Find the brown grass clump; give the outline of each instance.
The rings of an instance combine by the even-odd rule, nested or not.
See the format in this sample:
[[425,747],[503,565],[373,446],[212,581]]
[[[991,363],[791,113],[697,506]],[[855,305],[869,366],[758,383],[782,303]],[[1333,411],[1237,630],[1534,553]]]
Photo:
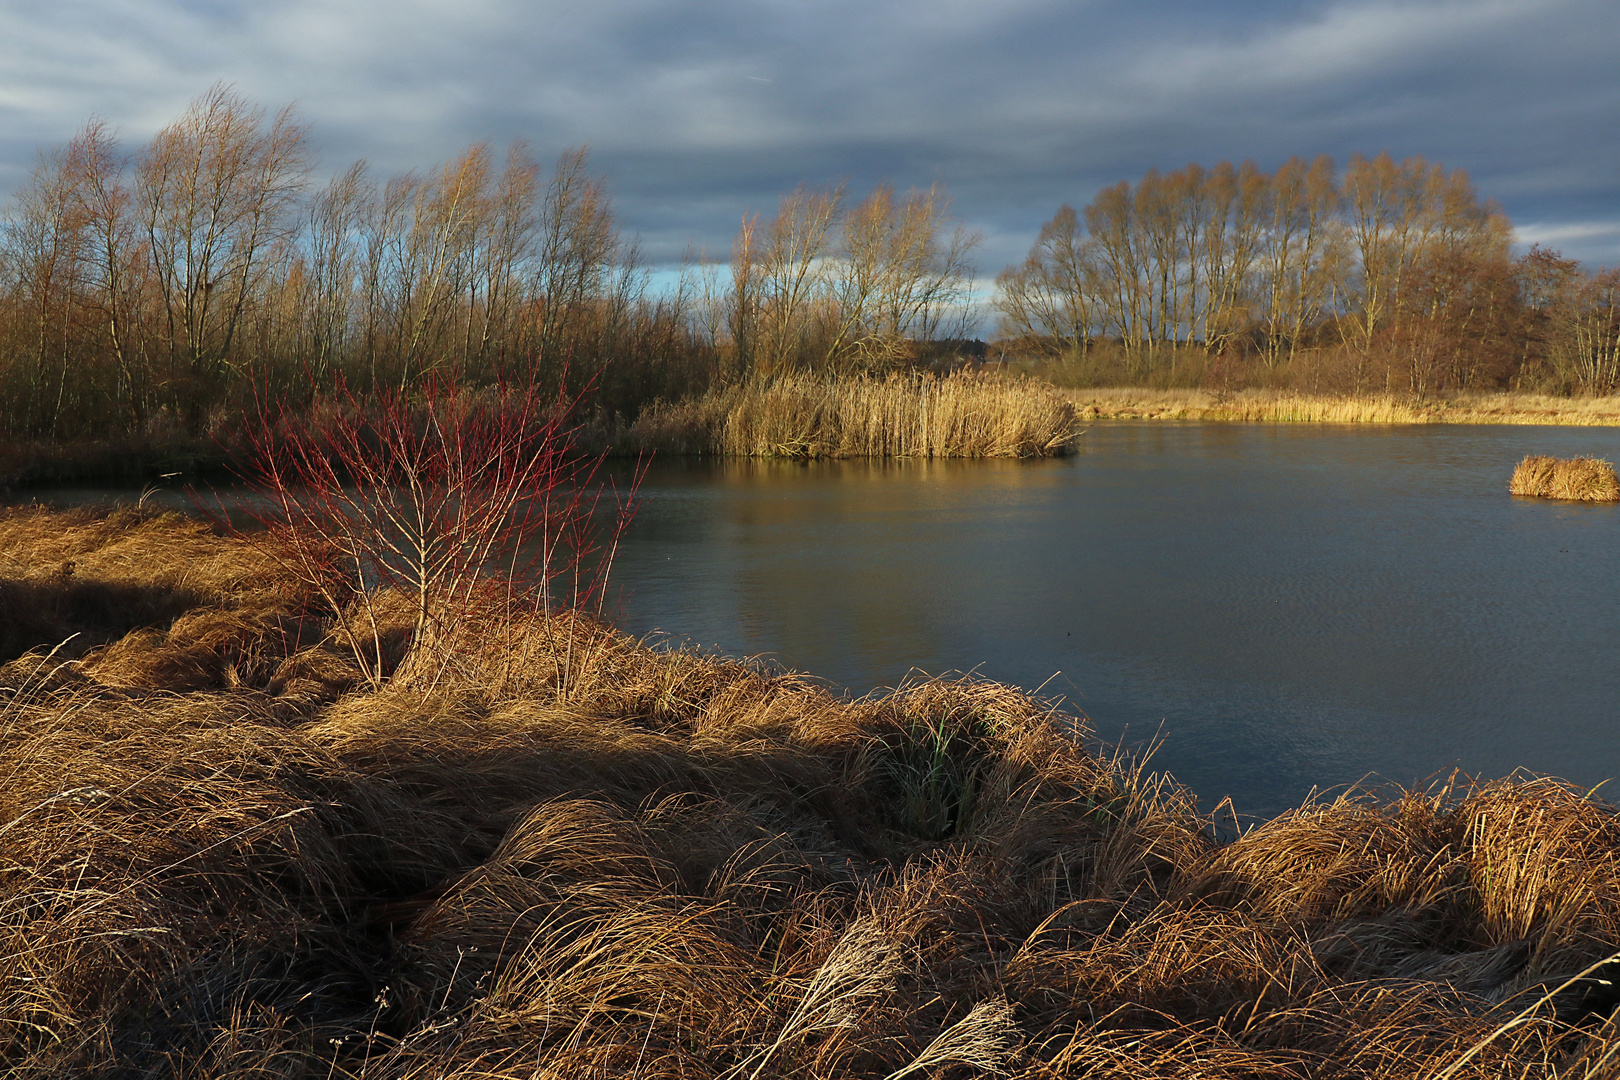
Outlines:
[[1509,493],[1516,495],[1568,500],[1605,502],[1620,501],[1620,483],[1613,464],[1605,460],[1586,457],[1562,459],[1547,456],[1527,455],[1516,467],[1509,483]]
[[[1083,747],[1085,726],[1010,688],[971,680],[917,680],[885,695],[851,701],[797,675],[640,644],[578,615],[507,614],[462,636],[431,692],[392,680],[374,689],[323,614],[261,570],[248,550],[180,519],[27,512],[0,518],[0,553],[18,568],[70,557],[113,587],[167,598],[153,608],[64,609],[34,623],[46,635],[0,669],[0,1057],[8,1076],[708,1078],[1205,1078],[1606,1076],[1620,1053],[1609,965],[1620,948],[1620,826],[1611,807],[1555,782],[1524,777],[1310,805],[1222,844],[1185,791]],[[49,651],[69,615],[94,647]]]
[[655,406],[646,410],[625,436],[631,449],[754,457],[838,458],[861,457],[1038,457],[1066,452],[1076,433],[1074,407],[1054,388],[1033,379],[1006,379],[968,372],[939,377],[895,374],[885,378],[789,376],[721,388],[695,400]]

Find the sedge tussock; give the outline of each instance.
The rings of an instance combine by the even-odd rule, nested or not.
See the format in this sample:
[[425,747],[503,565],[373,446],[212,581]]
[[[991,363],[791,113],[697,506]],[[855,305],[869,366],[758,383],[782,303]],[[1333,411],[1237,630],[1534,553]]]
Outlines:
[[[1620,952],[1620,829],[1608,804],[1555,781],[1525,776],[1315,802],[1224,842],[1188,792],[1121,755],[1091,751],[1086,721],[1007,687],[966,678],[915,678],[886,693],[851,700],[804,676],[639,642],[583,615],[493,606],[442,648],[435,681],[369,681],[326,610],[264,568],[250,548],[179,519],[24,510],[0,519],[4,584],[44,614],[14,624],[14,656],[0,666],[0,1061],[24,1080],[79,1076],[764,1078],[1063,1077],[1600,1077],[1620,1058],[1613,956]],[[93,574],[99,597],[130,596],[132,607],[65,600],[64,582]],[[52,636],[71,623],[88,644],[62,647]],[[385,630],[400,604],[371,596]]]
[[1248,910],[1277,921],[1311,926],[1355,920],[1403,906],[1432,907],[1442,902],[1453,880],[1449,849],[1434,833],[1438,827],[1421,801],[1410,798],[1390,809],[1365,796],[1346,794],[1333,802],[1292,811],[1251,831],[1213,855],[1189,888],[1194,894]]
[[1605,460],[1586,457],[1562,459],[1546,456],[1528,455],[1516,466],[1509,483],[1509,493],[1516,495],[1575,501],[1609,502],[1620,501],[1620,485],[1613,464]]

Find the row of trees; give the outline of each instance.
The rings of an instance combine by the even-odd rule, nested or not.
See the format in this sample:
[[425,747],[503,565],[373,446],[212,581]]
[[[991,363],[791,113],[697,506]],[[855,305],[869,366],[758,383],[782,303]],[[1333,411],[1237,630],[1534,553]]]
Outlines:
[[882,186],[857,203],[841,189],[796,191],[783,199],[774,220],[746,217],[727,261],[691,260],[673,287],[654,290],[634,244],[621,236],[603,181],[591,173],[584,150],[568,150],[548,172],[518,143],[501,160],[481,143],[434,170],[381,179],[362,161],[316,186],[307,130],[288,109],[272,114],[219,85],[134,152],[125,152],[106,123],[94,120],[66,145],[47,152],[9,209],[0,243],[0,422],[12,437],[76,438],[123,431],[204,429],[219,424],[257,386],[285,396],[314,393],[341,377],[353,388],[408,387],[424,376],[449,370],[471,384],[513,373],[594,383],[602,407],[631,413],[648,399],[686,394],[717,380],[808,368],[879,369],[905,362],[936,337],[958,335],[969,314],[973,236],[954,224],[942,190],[900,194]]
[[[431,171],[379,179],[363,161],[316,185],[307,131],[288,109],[272,114],[219,86],[132,153],[99,120],[46,154],[9,207],[0,240],[0,432],[14,437],[79,438],[133,431],[198,431],[219,425],[258,387],[295,400],[344,379],[353,389],[408,388],[424,376],[450,371],[471,384],[513,373],[595,383],[600,406],[628,415],[652,398],[684,396],[714,383],[788,371],[880,371],[935,358],[972,333],[978,318],[970,256],[979,238],[956,222],[943,189],[901,193],[883,185],[858,200],[841,187],[792,191],[770,219],[746,216],[725,259],[692,258],[671,286],[657,289],[618,225],[604,184],[577,149],[543,170],[520,143],[499,158],[481,143]],[[1458,170],[1385,156],[1289,162],[1270,175],[1249,164],[1186,168],[1107,188],[1080,212],[1063,206],[1043,228],[1026,261],[998,275],[994,297],[1005,352],[1038,352],[1071,362],[1104,353],[1121,360],[1112,377],[1133,381],[1208,370],[1210,357],[1233,358],[1282,378],[1331,353],[1348,374],[1344,390],[1524,385],[1595,394],[1620,388],[1620,274],[1592,274],[1541,248],[1512,259],[1509,223]]]
[[898,195],[886,184],[851,206],[842,187],[819,191],[801,189],[784,198],[768,227],[752,216],[745,218],[731,252],[729,283],[720,284],[712,267],[707,267],[700,310],[705,313],[706,341],[728,357],[737,374],[790,370],[879,371],[921,358],[931,342],[961,338],[973,320],[971,301],[973,270],[967,259],[980,237],[951,220],[948,200],[940,188]]
[[0,390],[11,435],[73,437],[167,425],[197,429],[257,383],[279,393],[307,393],[341,374],[359,386],[407,386],[427,373],[452,369],[464,380],[488,379],[513,366],[592,378],[606,356],[622,357],[638,383],[679,388],[697,378],[685,316],[666,298],[650,295],[633,245],[622,239],[601,180],[590,174],[584,151],[569,151],[546,173],[519,144],[500,161],[482,144],[431,172],[376,180],[362,161],[316,189],[306,130],[287,109],[271,116],[225,87],[216,87],[134,153],[125,153],[106,124],[94,120],[66,145],[43,154],[27,185],[13,200],[0,243]]
[[1079,213],[1065,205],[1046,223],[1025,261],[1000,273],[994,303],[1010,346],[1083,359],[1096,341],[1112,340],[1124,354],[1125,378],[1144,378],[1199,354],[1243,355],[1265,370],[1298,366],[1303,352],[1348,356],[1349,389],[1399,389],[1421,394],[1446,389],[1532,382],[1568,391],[1607,392],[1617,387],[1616,274],[1583,275],[1575,264],[1538,248],[1515,261],[1510,254],[1511,225],[1496,206],[1482,201],[1465,173],[1412,157],[1397,162],[1387,154],[1352,157],[1342,173],[1329,158],[1290,160],[1273,174],[1224,162],[1209,170],[1197,165],[1109,187]]

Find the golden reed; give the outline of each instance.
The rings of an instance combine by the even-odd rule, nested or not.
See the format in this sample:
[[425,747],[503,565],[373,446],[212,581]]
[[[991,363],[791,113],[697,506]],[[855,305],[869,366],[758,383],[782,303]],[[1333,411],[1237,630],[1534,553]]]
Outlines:
[[1561,459],[1548,456],[1527,455],[1516,467],[1510,479],[1509,490],[1511,494],[1564,500],[1606,502],[1620,501],[1620,486],[1614,466],[1606,460],[1584,457]]
[[1034,457],[1065,453],[1077,432],[1075,408],[1060,392],[1038,380],[960,373],[938,377],[920,374],[897,374],[885,377],[780,376],[712,390],[698,399],[656,405],[645,411],[622,440],[630,449],[752,457],[844,458],[857,457]]
[[1402,424],[1427,423],[1605,426],[1620,425],[1620,398],[1569,398],[1517,393],[1470,393],[1447,399],[1420,402],[1403,395],[1344,397],[1302,394],[1290,391],[1242,390],[1225,394],[1191,389],[1090,388],[1061,391],[1075,406],[1080,419],[1150,419],[1228,421]]

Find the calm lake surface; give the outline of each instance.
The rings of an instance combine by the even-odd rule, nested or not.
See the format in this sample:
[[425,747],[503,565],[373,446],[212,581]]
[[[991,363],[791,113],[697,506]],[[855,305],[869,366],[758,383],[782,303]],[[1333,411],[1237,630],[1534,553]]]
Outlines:
[[[1484,777],[1531,769],[1593,787],[1620,772],[1620,509],[1519,499],[1505,493],[1511,468],[1527,452],[1620,458],[1620,430],[1551,427],[1246,425],[1127,422],[1091,426],[1076,457],[1040,462],[656,462],[642,486],[639,512],[614,564],[614,608],[624,628],[735,655],[763,655],[857,693],[896,684],[911,672],[969,671],[1041,692],[1086,715],[1104,741],[1161,742],[1150,763],[1192,787],[1207,809],[1229,794],[1241,815],[1273,816],[1320,790],[1366,781],[1420,784],[1456,769]],[[24,494],[44,501],[75,502],[130,493],[84,489]]]
[[1110,741],[1163,741],[1150,762],[1195,789],[1207,807],[1230,794],[1239,812],[1267,817],[1297,804],[1312,791],[1365,781],[1418,784],[1454,769],[1489,777],[1524,768],[1591,786],[1620,774],[1620,520],[1617,508],[1516,499],[1505,492],[1511,468],[1527,452],[1620,458],[1620,430],[1566,428],[1125,423],[1093,425],[1074,458],[1035,462],[664,462],[643,482],[639,515],[615,562],[620,623],[635,634],[659,631],[730,654],[763,654],[857,692],[894,684],[911,672],[970,671],[1063,698]]

